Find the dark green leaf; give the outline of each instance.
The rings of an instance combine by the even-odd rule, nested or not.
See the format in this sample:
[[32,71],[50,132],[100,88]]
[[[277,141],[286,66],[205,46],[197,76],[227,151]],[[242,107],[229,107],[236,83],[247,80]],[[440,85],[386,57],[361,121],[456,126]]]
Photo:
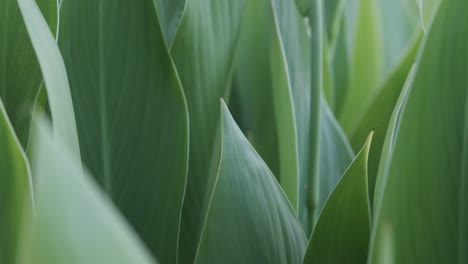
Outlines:
[[338,183],[325,204],[313,231],[303,263],[329,263],[333,264],[338,263],[366,263],[368,248],[371,227],[370,218],[370,213],[367,178],[367,161],[373,133],[372,131],[364,146]]
[[177,258],[178,235],[182,203],[186,181],[188,150],[188,117],[182,89],[172,61],[168,53],[158,21],[154,3],[150,0],[99,0],[66,1],[61,5],[60,46],[67,67],[76,115],[83,161],[93,175],[140,235],[150,249],[162,263],[175,263]]

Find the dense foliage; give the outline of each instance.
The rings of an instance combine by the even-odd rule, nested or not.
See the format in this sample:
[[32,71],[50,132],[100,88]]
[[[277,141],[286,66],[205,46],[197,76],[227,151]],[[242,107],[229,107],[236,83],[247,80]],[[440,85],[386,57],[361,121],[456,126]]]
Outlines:
[[462,0],[117,0],[0,0],[0,264],[125,263],[141,264],[164,263],[468,263],[468,49],[468,1]]

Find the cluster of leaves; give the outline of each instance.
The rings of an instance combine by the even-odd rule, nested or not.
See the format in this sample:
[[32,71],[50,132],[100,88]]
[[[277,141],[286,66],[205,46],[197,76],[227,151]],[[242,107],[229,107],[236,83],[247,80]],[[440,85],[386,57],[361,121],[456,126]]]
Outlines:
[[466,0],[352,0],[0,0],[0,263],[72,263],[467,263],[468,257],[468,23]]

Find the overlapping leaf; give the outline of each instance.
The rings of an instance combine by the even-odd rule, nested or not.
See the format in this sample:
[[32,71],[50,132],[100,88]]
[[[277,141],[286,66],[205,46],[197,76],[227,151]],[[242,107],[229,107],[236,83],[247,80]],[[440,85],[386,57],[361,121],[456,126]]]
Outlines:
[[[41,71],[22,18],[18,5],[17,0],[1,0],[0,5],[0,94],[17,135],[23,147],[27,147],[31,117],[31,111],[33,107],[36,96],[42,81]],[[44,15],[52,31],[55,32],[57,23],[57,4],[56,0],[38,0],[36,1]]]
[[362,149],[345,173],[331,194],[321,212],[318,220],[313,231],[303,263],[366,263],[371,228],[369,198],[367,188],[367,162],[372,136],[372,132]]
[[209,205],[195,263],[299,263],[305,251],[306,241],[302,227],[281,188],[268,168],[259,155],[258,155],[235,123],[226,106],[222,103],[222,146],[220,162],[216,181]]
[[468,190],[467,165],[466,158],[468,154],[467,138],[468,106],[468,81],[466,72],[468,60],[467,45],[468,19],[465,14],[468,4],[465,0],[443,1],[428,33],[423,50],[420,54],[417,64],[413,83],[402,111],[394,142],[393,151],[385,163],[386,170],[380,175],[382,187],[379,191],[381,197],[376,205],[375,234],[373,238],[373,246],[370,256],[370,263],[378,263],[380,242],[384,232],[384,224],[389,222],[393,225],[394,254],[395,263],[465,263],[468,258],[465,250],[468,246],[466,194]]
[[93,175],[140,235],[150,249],[162,263],[176,263],[180,217],[186,179],[188,151],[188,115],[181,86],[163,38],[154,4],[151,0],[124,1],[102,0],[62,1],[59,44],[67,67],[75,110],[83,160]]
[[[215,175],[219,148],[219,99],[229,94],[233,70],[234,54],[238,39],[246,0],[187,0],[170,48],[170,52],[174,61],[184,89],[190,114],[190,158],[188,182],[184,205],[181,232],[180,259],[182,263],[192,263],[198,242],[207,200],[211,191],[213,179]],[[165,0],[169,2],[173,0]]]
[[37,209],[35,214],[30,213],[29,218],[24,226],[21,246],[18,252],[18,263],[56,264],[109,263],[122,264],[126,263],[145,264],[155,263],[144,246],[113,206],[111,202],[95,184],[88,174],[84,173],[80,162],[64,145],[61,140],[52,137],[43,119],[35,130],[33,145],[33,172],[36,178],[36,193]]
[[32,181],[26,156],[15,133],[2,102],[0,101],[0,184],[0,263],[15,263],[15,256],[20,234],[20,225],[23,220],[24,207],[31,206],[32,197],[31,193],[32,189]]

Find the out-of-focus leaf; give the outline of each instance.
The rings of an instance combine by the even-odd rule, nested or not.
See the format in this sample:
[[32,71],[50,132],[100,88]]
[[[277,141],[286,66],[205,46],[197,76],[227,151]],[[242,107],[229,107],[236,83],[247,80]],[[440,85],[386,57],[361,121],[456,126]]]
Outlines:
[[369,199],[367,188],[367,161],[373,133],[372,131],[364,146],[338,183],[325,204],[313,231],[303,263],[365,263],[367,258],[368,247],[371,229]]
[[390,76],[384,85],[366,107],[363,116],[355,118],[357,124],[356,128],[351,134],[351,143],[356,150],[359,146],[359,142],[363,141],[370,130],[375,129],[375,134],[369,157],[369,171],[368,175],[369,183],[369,196],[373,197],[375,182],[383,146],[387,129],[393,110],[394,109],[410,70],[414,62],[420,43],[420,38],[417,38],[414,42],[412,47],[408,52],[395,70]]
[[[7,112],[20,141],[23,147],[26,147],[28,141],[31,118],[31,112],[34,101],[42,81],[41,73],[38,62],[29,38],[16,0],[2,0],[0,3],[0,72],[0,96],[4,103]],[[56,0],[36,0],[52,31],[55,32],[57,21],[57,4]]]
[[78,138],[74,111],[69,86],[66,69],[54,37],[47,24],[47,22],[42,15],[39,8],[34,0],[18,0],[18,2],[28,34],[37,57],[44,80],[44,84],[47,89],[48,101],[50,106],[53,123],[53,127],[55,135],[61,138],[69,147],[77,157],[80,157],[79,143]]
[[385,75],[394,73],[396,68],[400,65],[402,60],[405,60],[409,50],[413,47],[414,41],[414,36],[419,34],[422,31],[419,20],[419,15],[415,1],[417,0],[378,0],[378,11],[381,17],[383,37],[384,55],[384,69]]
[[[236,53],[236,66],[234,76],[234,84],[231,98],[229,105],[232,113],[238,124],[245,134],[252,135],[249,139],[257,151],[276,177],[280,177],[279,168],[279,160],[277,126],[274,112],[272,84],[272,74],[270,68],[270,55],[269,48],[274,28],[270,0],[261,0],[259,1],[248,1],[246,7],[246,13],[244,14],[240,40]],[[237,102],[237,108],[232,105]]]
[[377,4],[377,0],[361,0],[357,1],[350,1],[348,5],[354,5],[357,10],[354,14],[350,16],[355,18],[355,25],[349,21],[346,30],[353,36],[348,38],[351,44],[349,48],[351,52],[349,72],[350,71],[349,83],[341,111],[337,113],[338,119],[347,135],[354,124],[356,116],[362,114],[364,106],[367,102],[378,90],[383,72],[383,48],[380,17],[378,13]]
[[418,0],[418,5],[420,16],[421,26],[425,32],[431,21],[432,19],[436,13],[438,7],[442,1],[443,0]]
[[154,262],[151,258],[149,253],[127,224],[108,199],[97,187],[88,175],[83,173],[80,161],[67,149],[63,147],[62,141],[52,137],[43,119],[34,130],[33,141],[33,171],[36,181],[35,195],[37,208],[36,213],[31,213],[24,225],[21,244],[18,253],[19,263],[55,264],[110,263],[117,264],[122,263],[149,264]]
[[190,117],[190,149],[189,172],[186,195],[185,195],[181,228],[181,243],[179,247],[179,255],[181,263],[192,263],[194,258],[203,222],[203,218],[216,173],[216,166],[219,156],[219,99],[228,95],[233,73],[234,55],[238,40],[246,0],[186,0],[185,9],[174,37],[170,50],[179,74],[187,100]]
[[220,162],[216,182],[211,196],[199,247],[195,263],[300,263],[306,247],[306,239],[300,224],[279,185],[266,165],[250,144],[235,123],[226,106],[222,103],[222,137]]
[[20,229],[20,225],[23,220],[24,206],[31,206],[31,177],[28,162],[26,156],[14,131],[3,104],[0,99],[0,184],[0,263],[16,263],[15,255],[18,244]]
[[317,215],[325,204],[329,196],[344,173],[351,163],[354,157],[353,151],[345,135],[332,113],[326,101],[322,98],[321,102],[320,123],[319,154],[319,173],[318,188]]
[[188,115],[181,86],[172,61],[168,53],[158,21],[154,3],[150,0],[127,1],[123,0],[82,0],[62,2],[59,43],[68,70],[76,115],[83,161],[93,175],[140,235],[143,240],[162,263],[176,263],[177,249],[182,202],[186,181],[188,150]]
[[155,4],[159,19],[161,28],[165,39],[165,42],[168,47],[171,46],[173,39],[178,27],[186,5],[186,1],[192,1],[190,0],[153,0]]
[[335,42],[340,30],[341,24],[342,19],[343,21],[343,12],[345,5],[346,0],[323,0],[324,8],[324,21],[328,40],[331,44]]
[[468,152],[468,81],[467,77],[468,59],[468,37],[468,18],[465,12],[468,8],[468,2],[462,0],[442,1],[431,27],[428,31],[424,46],[418,58],[413,83],[409,91],[400,119],[393,145],[391,157],[387,158],[381,181],[382,186],[379,191],[380,198],[376,200],[375,229],[369,263],[378,263],[380,254],[379,250],[382,239],[384,223],[391,223],[394,231],[394,253],[395,263],[466,263],[468,259],[466,248],[468,248],[467,211],[466,197],[468,190],[467,158]]

